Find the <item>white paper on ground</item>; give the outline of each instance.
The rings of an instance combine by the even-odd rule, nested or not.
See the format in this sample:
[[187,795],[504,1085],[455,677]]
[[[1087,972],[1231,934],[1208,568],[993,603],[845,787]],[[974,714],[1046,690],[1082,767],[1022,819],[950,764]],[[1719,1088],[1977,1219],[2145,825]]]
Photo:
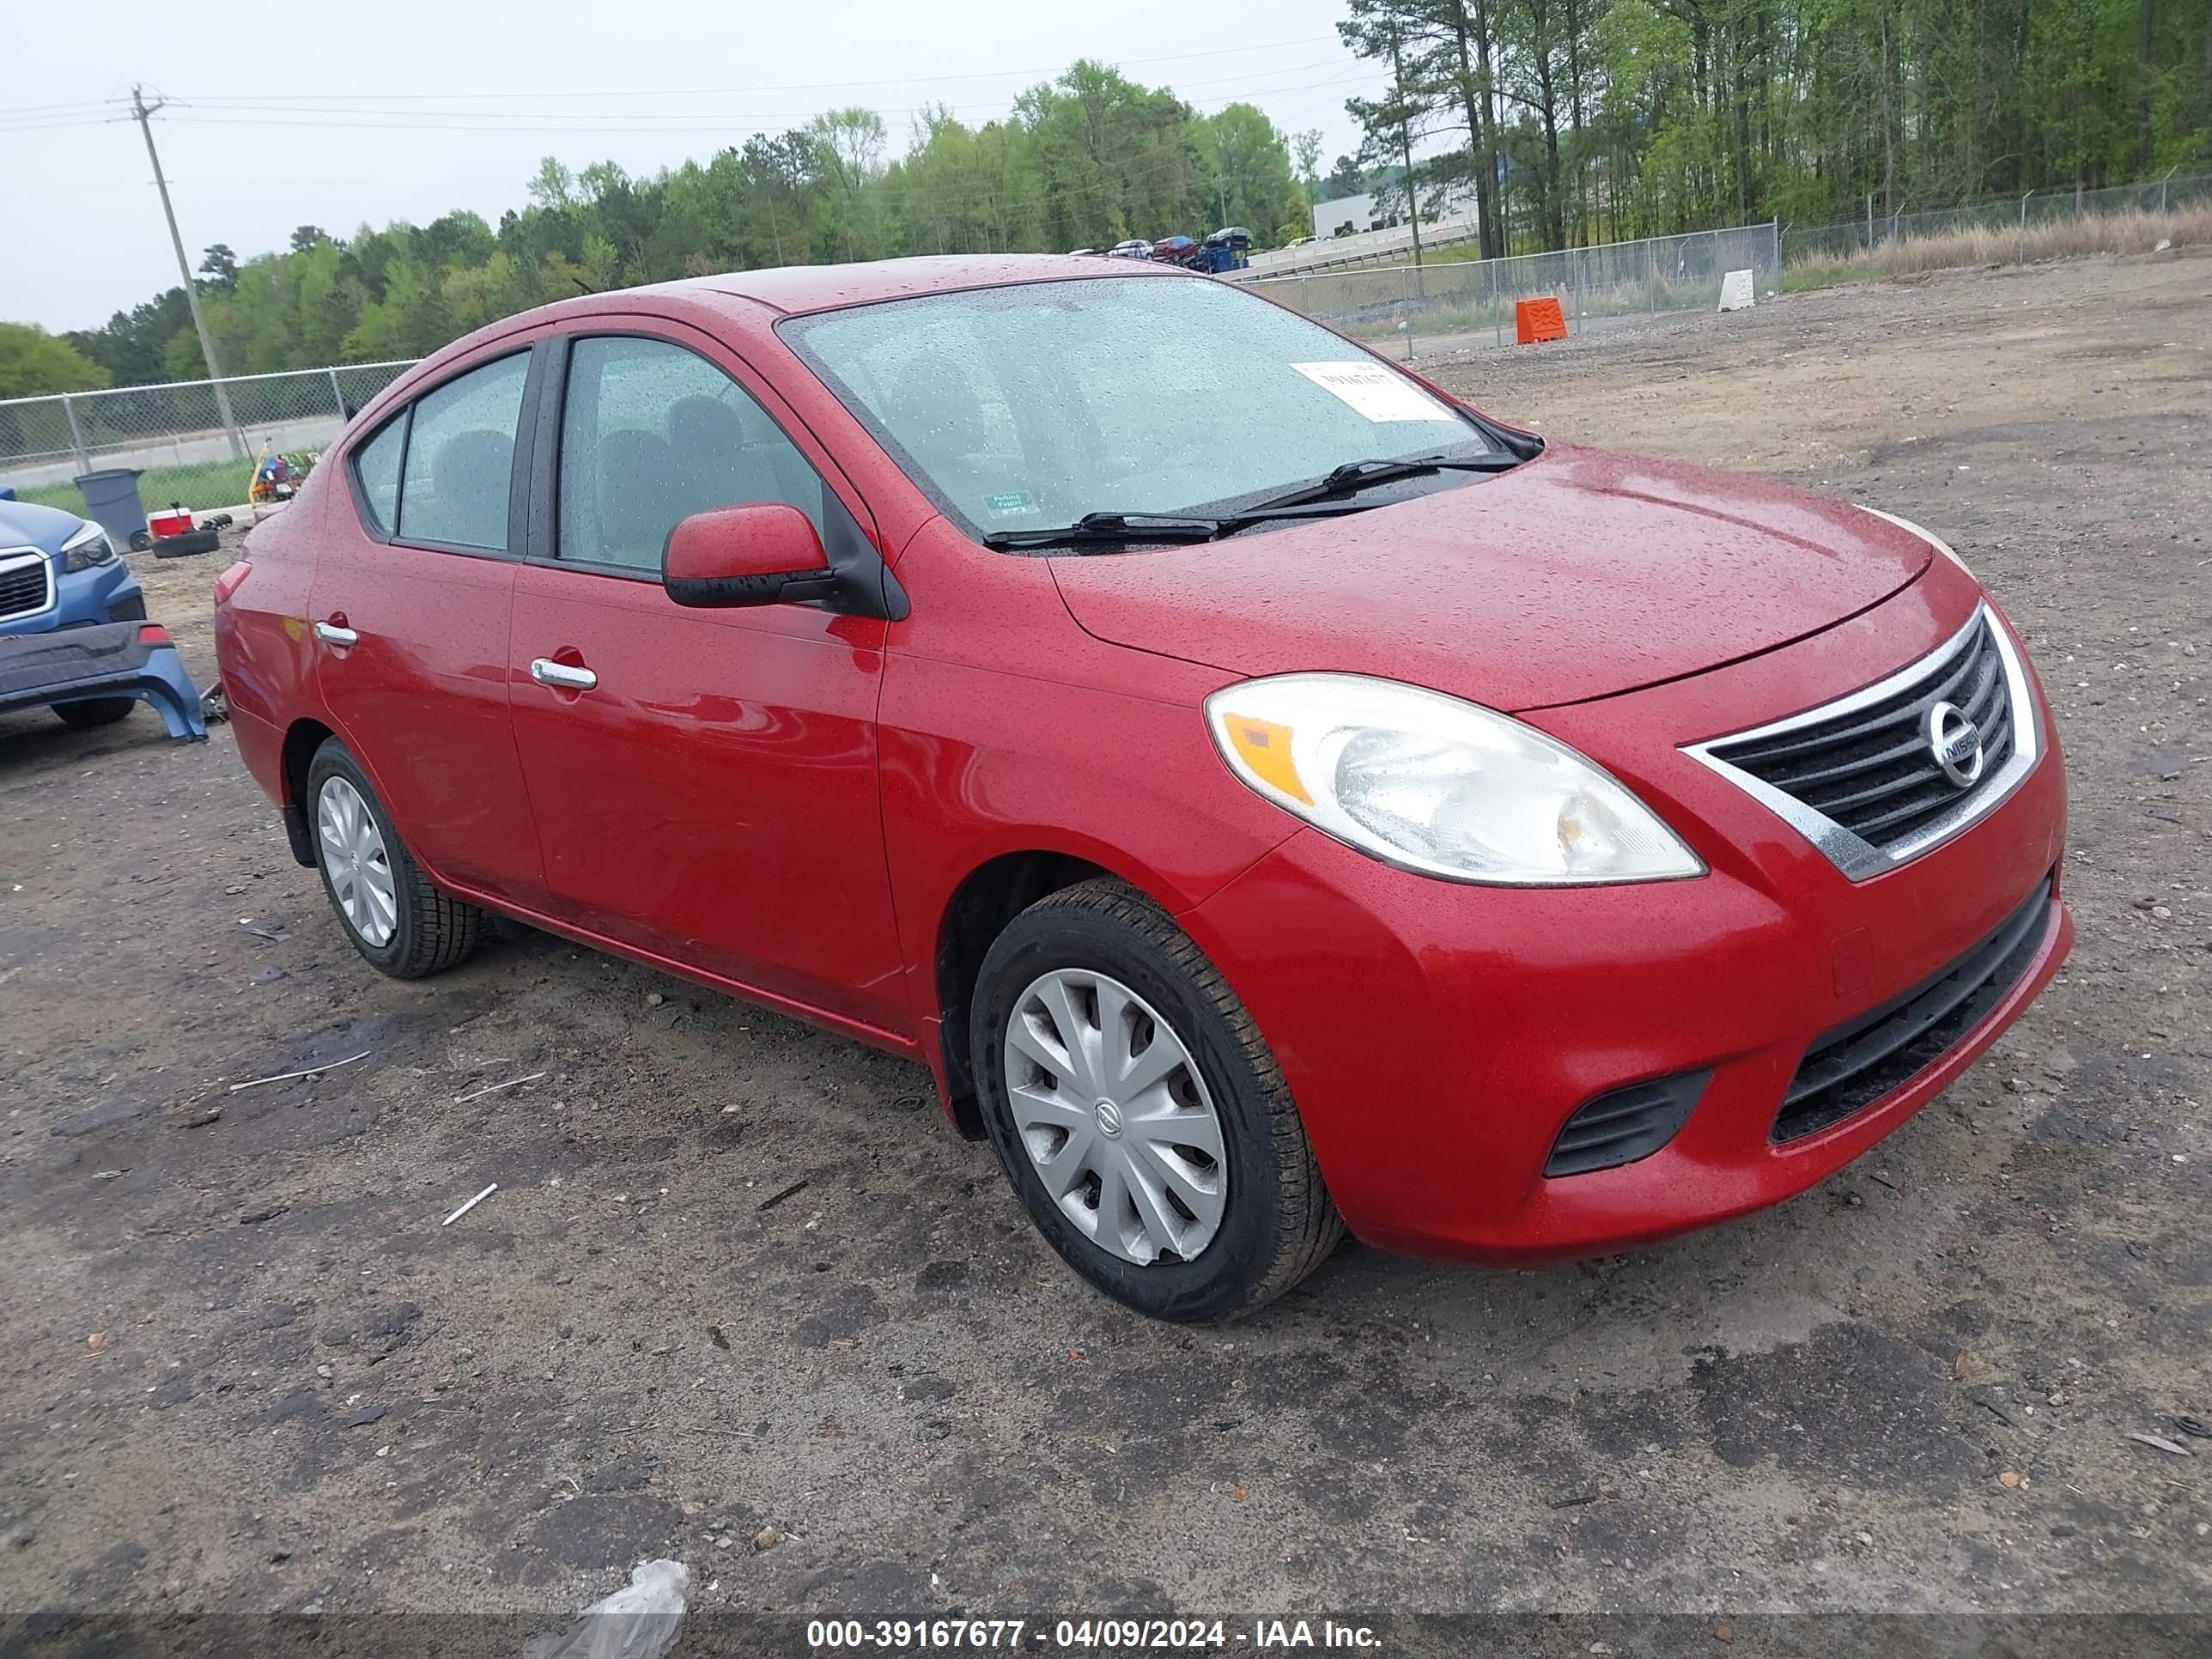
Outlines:
[[1451,420],[1451,410],[1383,364],[1373,362],[1329,362],[1291,364],[1294,369],[1373,422]]

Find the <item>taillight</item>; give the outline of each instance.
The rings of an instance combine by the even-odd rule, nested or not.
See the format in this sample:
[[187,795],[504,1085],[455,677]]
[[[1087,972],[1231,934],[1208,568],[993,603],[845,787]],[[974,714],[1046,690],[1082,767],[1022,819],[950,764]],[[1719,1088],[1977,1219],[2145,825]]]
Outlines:
[[252,570],[250,561],[240,560],[232,564],[220,574],[214,584],[213,595],[215,605],[220,606],[227,603]]
[[138,639],[141,643],[154,646],[173,645],[172,637],[164,626],[155,623],[145,623],[141,624],[138,632]]

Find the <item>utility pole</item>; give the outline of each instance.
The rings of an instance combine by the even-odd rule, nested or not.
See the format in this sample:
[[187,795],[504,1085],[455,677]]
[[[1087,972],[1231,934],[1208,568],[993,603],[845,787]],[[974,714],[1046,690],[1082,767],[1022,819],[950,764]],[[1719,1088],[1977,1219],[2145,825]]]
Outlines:
[[204,314],[151,131],[150,117],[165,105],[159,99],[149,106],[145,100],[143,86],[133,84],[133,117],[141,126],[167,222],[191,315],[210,375],[219,416],[235,455],[243,458],[246,447],[232,410],[215,346]]

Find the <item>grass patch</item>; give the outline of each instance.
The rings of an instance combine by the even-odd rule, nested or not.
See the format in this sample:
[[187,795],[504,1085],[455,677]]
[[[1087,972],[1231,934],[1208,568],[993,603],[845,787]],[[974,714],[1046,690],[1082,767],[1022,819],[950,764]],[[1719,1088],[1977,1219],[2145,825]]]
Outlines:
[[1864,278],[1865,272],[1853,270],[1847,264],[1829,256],[1812,257],[1785,265],[1780,284],[1783,292],[1789,293],[1817,289]]
[[2100,254],[2145,254],[2164,240],[2177,246],[2212,243],[2212,202],[2199,202],[2164,215],[2137,209],[2032,222],[2025,227],[1966,226],[1842,253],[1821,252],[1788,261],[1784,274],[1784,289],[1792,291],[1847,282],[1892,278],[1936,270],[2040,262]]
[[[180,465],[157,466],[146,469],[138,481],[141,500],[150,513],[175,502],[196,512],[234,507],[246,500],[252,471],[249,461],[231,459]],[[18,488],[18,498],[82,514],[86,505],[73,483]]]

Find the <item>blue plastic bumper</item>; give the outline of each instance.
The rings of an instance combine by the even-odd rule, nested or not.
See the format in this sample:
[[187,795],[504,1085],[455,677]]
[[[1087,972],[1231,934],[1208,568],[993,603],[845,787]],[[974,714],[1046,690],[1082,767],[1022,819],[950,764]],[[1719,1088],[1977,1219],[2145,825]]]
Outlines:
[[135,621],[0,637],[0,711],[30,706],[49,706],[124,696],[140,697],[157,710],[171,738],[192,742],[207,739],[200,696],[185,671],[175,646],[161,628]]

